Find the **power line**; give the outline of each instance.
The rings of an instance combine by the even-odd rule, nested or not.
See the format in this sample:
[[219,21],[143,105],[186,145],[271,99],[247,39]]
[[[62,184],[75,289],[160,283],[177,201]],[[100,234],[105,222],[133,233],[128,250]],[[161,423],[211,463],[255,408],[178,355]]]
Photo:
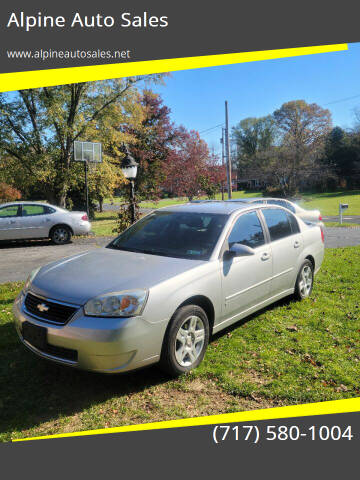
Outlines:
[[360,94],[359,94],[341,99],[336,100],[323,104],[325,106],[333,104],[339,103],[350,100],[360,97]]
[[199,134],[202,134],[210,131],[223,126],[225,124],[223,123],[218,125],[217,125],[204,130],[199,132]]

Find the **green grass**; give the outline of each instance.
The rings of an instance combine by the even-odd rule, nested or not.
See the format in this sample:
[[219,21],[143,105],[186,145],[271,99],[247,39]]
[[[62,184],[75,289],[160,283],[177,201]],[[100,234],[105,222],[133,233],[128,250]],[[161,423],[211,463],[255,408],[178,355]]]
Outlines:
[[[349,209],[345,211],[345,215],[360,215],[360,190],[353,190],[351,191],[343,191],[320,193],[304,193],[300,194],[302,200],[298,203],[307,209],[319,209],[323,215],[338,215],[339,203],[345,203],[349,204]],[[157,202],[145,201],[140,204],[143,208],[157,208],[184,203],[188,201],[186,198],[175,198],[171,199],[164,199]],[[261,192],[255,191],[238,191],[233,193],[233,198],[245,198],[261,196]],[[114,198],[112,202],[116,205],[124,202],[124,199],[120,198]],[[221,195],[220,193],[216,195],[216,199],[221,199]],[[108,199],[106,203],[111,202]],[[228,198],[226,194],[224,198]],[[198,197],[204,199],[206,197]]]
[[322,193],[313,193],[315,194],[305,193],[301,194],[302,200],[299,205],[307,209],[319,209],[322,215],[339,215],[339,203],[347,203],[350,207],[344,211],[344,215],[360,215],[360,190],[353,190],[351,191],[342,191]]
[[203,363],[195,371],[176,380],[169,380],[154,367],[122,376],[103,376],[62,367],[40,359],[27,350],[18,340],[12,321],[11,305],[22,284],[16,283],[0,285],[0,439],[6,441],[15,438],[92,429],[195,416],[353,397],[360,395],[360,246],[337,249],[327,249],[324,263],[317,277],[312,297],[302,302],[285,300],[252,316],[212,339]]
[[112,231],[116,228],[117,212],[115,211],[106,211],[101,213],[99,212],[95,212],[95,219],[91,220],[92,228],[92,232],[97,236],[112,236],[116,234]]

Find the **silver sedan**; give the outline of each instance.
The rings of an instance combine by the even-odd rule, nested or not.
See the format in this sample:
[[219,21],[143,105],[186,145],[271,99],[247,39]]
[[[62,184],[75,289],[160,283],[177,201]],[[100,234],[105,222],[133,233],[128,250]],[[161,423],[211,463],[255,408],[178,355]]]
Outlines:
[[218,332],[244,317],[288,295],[293,295],[300,300],[309,296],[312,290],[314,275],[320,268],[324,254],[324,238],[320,225],[308,226],[289,211],[281,207],[222,202],[207,202],[160,209],[144,217],[120,235],[105,248],[80,254],[48,265],[33,271],[14,304],[15,324],[21,341],[32,351],[45,358],[60,363],[89,370],[111,373],[123,372],[159,362],[162,368],[174,376],[198,367],[204,356],[211,334]]
[[64,244],[71,240],[72,235],[86,235],[91,229],[91,225],[88,219],[86,212],[71,212],[56,206],[38,202],[15,202],[15,203],[0,204],[0,240],[12,240],[27,239],[50,238],[56,244]]

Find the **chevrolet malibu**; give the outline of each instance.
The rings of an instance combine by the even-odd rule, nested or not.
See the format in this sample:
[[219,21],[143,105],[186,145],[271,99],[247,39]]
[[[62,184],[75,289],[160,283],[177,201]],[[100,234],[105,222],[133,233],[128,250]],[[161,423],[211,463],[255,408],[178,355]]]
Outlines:
[[283,207],[221,202],[208,202],[163,208],[144,217],[111,242],[106,248],[84,253],[49,264],[32,272],[14,304],[15,324],[21,341],[31,350],[40,356],[59,363],[93,371],[111,373],[123,372],[160,362],[161,367],[172,375],[178,375],[197,367],[204,357],[210,336],[258,310],[284,297],[292,295],[300,300],[310,296],[313,286],[314,274],[319,270],[324,256],[324,239],[321,226],[313,224],[309,226]]

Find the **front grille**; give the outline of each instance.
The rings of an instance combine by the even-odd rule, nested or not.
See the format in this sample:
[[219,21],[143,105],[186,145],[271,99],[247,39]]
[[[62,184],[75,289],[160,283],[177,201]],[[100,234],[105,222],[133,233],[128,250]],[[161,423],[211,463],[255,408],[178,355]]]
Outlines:
[[54,323],[61,325],[66,324],[78,309],[80,307],[71,306],[62,304],[55,301],[46,300],[36,296],[30,293],[27,293],[24,304],[27,312],[34,317],[39,318],[47,322]]

